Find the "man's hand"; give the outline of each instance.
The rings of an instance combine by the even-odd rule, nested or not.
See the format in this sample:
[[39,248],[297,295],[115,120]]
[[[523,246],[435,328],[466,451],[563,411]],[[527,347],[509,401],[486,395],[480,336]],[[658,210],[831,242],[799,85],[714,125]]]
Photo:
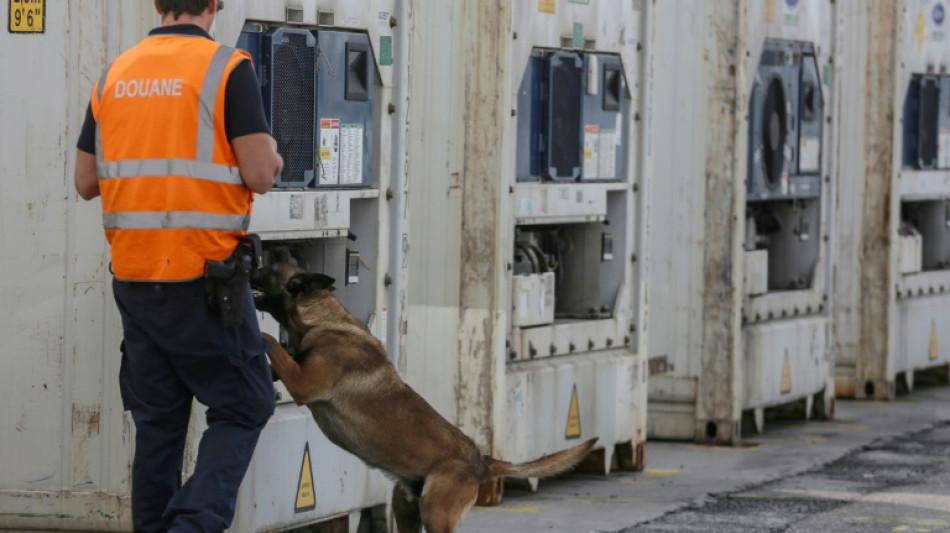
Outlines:
[[273,137],[265,133],[256,133],[233,138],[231,143],[237,159],[240,172],[246,186],[255,193],[264,194],[272,188],[283,168],[283,160],[277,151],[277,144]]

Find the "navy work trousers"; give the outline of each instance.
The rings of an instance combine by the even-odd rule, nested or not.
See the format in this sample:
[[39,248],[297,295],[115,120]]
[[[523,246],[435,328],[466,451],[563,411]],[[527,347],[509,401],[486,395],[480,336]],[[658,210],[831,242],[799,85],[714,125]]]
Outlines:
[[[113,287],[124,330],[124,351],[119,380],[125,408],[130,411],[136,427],[135,450],[132,473],[132,505],[134,529],[138,533],[168,532],[220,532],[231,526],[238,488],[245,474],[261,432],[276,406],[270,370],[264,352],[268,346],[261,336],[249,288],[247,292],[244,325],[228,328],[206,305],[204,279],[186,282],[160,283],[114,281]],[[208,427],[201,439],[194,472],[185,484],[181,484],[184,450],[193,397],[206,406]]]

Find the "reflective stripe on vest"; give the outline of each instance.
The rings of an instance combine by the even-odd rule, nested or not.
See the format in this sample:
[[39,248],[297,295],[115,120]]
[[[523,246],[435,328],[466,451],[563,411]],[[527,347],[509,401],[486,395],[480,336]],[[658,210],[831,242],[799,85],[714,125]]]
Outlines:
[[237,167],[233,167],[202,161],[195,161],[184,159],[138,159],[109,162],[97,162],[97,172],[100,179],[110,179],[128,177],[181,176],[207,179],[222,183],[239,185],[243,182]]
[[105,229],[158,229],[177,228],[223,230],[228,231],[242,231],[247,229],[250,221],[249,215],[225,215],[191,211],[133,211],[135,212],[104,213],[103,217]]
[[[97,84],[92,103],[95,120],[97,171],[103,196],[103,224],[112,249],[113,269],[118,280],[186,280],[202,276],[205,258],[219,260],[228,255],[249,226],[252,196],[241,178],[234,153],[224,137],[223,101],[219,101],[230,70],[247,58],[247,54],[200,37],[186,36],[152,36],[124,54],[106,69]],[[149,120],[140,144],[134,143],[138,115]],[[179,54],[176,63],[166,63],[165,54]],[[165,109],[169,114],[169,129],[162,130]],[[140,87],[152,87],[151,94],[138,92]],[[158,82],[167,83],[162,95]],[[182,87],[169,95],[168,87]],[[184,99],[162,100],[165,95]],[[103,118],[103,99],[107,110]]]

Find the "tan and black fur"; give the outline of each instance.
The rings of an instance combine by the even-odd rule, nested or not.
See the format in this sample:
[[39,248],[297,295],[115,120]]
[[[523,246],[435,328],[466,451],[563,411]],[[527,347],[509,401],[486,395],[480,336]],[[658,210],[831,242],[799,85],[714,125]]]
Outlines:
[[586,456],[596,438],[528,463],[513,464],[482,455],[473,441],[441,416],[423,398],[402,381],[388,359],[383,345],[331,295],[333,279],[320,274],[309,274],[290,264],[276,263],[263,268],[253,281],[257,309],[271,313],[289,333],[289,343],[296,355],[292,358],[271,336],[267,336],[274,346],[268,351],[274,370],[299,405],[307,405],[320,428],[331,441],[398,481],[393,494],[393,506],[399,533],[419,533],[423,525],[428,533],[452,533],[474,503],[481,482],[504,476],[547,477],[569,470]]

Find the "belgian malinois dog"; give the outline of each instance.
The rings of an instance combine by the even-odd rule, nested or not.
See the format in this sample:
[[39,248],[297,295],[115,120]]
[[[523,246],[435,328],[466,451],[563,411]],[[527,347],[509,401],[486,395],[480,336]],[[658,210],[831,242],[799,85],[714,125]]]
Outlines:
[[257,309],[270,313],[287,331],[294,358],[271,336],[264,334],[273,345],[268,351],[274,370],[298,405],[307,405],[319,427],[329,440],[396,480],[392,502],[399,533],[420,533],[423,526],[428,533],[452,533],[475,502],[480,483],[503,476],[544,478],[569,470],[582,460],[594,445],[595,439],[524,464],[513,464],[482,455],[474,442],[435,411],[419,394],[402,381],[388,359],[383,345],[332,294],[334,279],[321,274],[309,273],[285,262],[266,265],[252,281]]

